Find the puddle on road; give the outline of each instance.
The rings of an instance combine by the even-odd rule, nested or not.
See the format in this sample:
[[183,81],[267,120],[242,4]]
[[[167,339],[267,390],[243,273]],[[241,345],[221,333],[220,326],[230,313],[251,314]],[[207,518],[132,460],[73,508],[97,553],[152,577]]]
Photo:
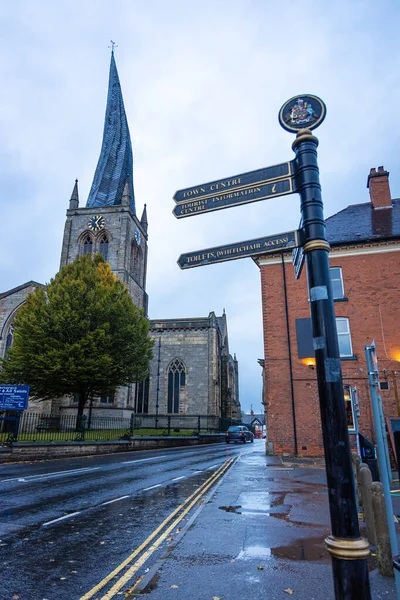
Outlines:
[[322,537],[317,537],[303,538],[295,540],[290,544],[286,546],[270,547],[259,544],[248,546],[239,553],[237,560],[267,559],[273,557],[296,561],[329,562],[330,558],[329,553],[327,552],[324,540],[325,540],[326,534]]
[[220,506],[219,509],[228,512],[249,516],[253,515],[260,516],[260,515],[269,516],[281,519],[285,519],[289,516],[291,505],[284,505],[285,497],[287,493],[251,492],[245,492],[240,495],[239,499],[242,503],[241,505],[231,506]]
[[326,535],[322,537],[312,537],[295,540],[293,543],[286,546],[282,546],[272,549],[272,555],[277,558],[284,558],[295,561],[330,562],[330,556],[326,548],[325,542],[324,542]]
[[141,594],[146,594],[150,593],[156,589],[158,585],[160,577],[160,573],[156,573],[145,586],[139,589],[139,591],[136,587],[136,592],[140,591],[138,592]]
[[260,511],[259,509],[255,510],[240,510],[243,506],[220,506],[219,509],[228,512],[238,514],[242,514],[246,516],[257,515],[259,516],[261,514],[265,516],[271,517],[283,520],[289,520],[289,514],[290,510],[289,509],[285,512],[270,512]]
[[[236,560],[252,560],[256,559],[261,560],[265,560],[271,558],[284,559],[297,562],[304,561],[324,563],[330,563],[331,559],[325,544],[326,534],[321,536],[297,539],[285,546],[269,547],[260,543],[247,546],[237,556]],[[377,568],[377,558],[371,555],[368,558],[368,570],[371,571]]]

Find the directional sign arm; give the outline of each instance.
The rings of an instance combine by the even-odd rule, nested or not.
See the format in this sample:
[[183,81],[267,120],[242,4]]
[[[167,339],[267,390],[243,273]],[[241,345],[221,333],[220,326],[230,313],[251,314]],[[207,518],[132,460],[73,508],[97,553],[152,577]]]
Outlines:
[[294,160],[268,167],[210,182],[177,191],[173,197],[176,203],[186,202],[200,198],[210,197],[251,186],[264,184],[273,182],[279,179],[290,177],[294,174],[295,170]]
[[249,257],[261,256],[267,254],[280,252],[295,248],[299,245],[299,231],[292,231],[271,236],[206,249],[191,252],[186,254],[182,254],[177,261],[180,268],[185,269]]
[[291,194],[297,191],[294,175],[269,183],[255,184],[252,186],[240,189],[236,189],[213,196],[204,197],[177,204],[172,211],[175,217],[179,219],[213,211],[267,199]]

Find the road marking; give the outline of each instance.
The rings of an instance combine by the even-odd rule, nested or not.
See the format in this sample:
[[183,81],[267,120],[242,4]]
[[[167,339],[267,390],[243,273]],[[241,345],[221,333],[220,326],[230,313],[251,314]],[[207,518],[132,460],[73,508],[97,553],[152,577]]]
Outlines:
[[151,486],[147,488],[144,488],[143,491],[145,491],[153,489],[161,486],[161,484],[157,484],[152,486]]
[[181,476],[179,477],[175,478],[171,481],[177,481],[185,478],[185,476]]
[[198,470],[200,471],[195,471],[193,474],[193,475],[202,473],[204,471]]
[[[150,547],[127,571],[110,589],[100,600],[111,600],[132,577],[165,540],[168,536],[184,517],[205,493],[215,482],[224,471],[224,468],[219,472],[218,476],[214,475],[209,478],[209,480],[201,492],[198,489],[198,494],[186,507],[181,513],[155,542]],[[227,469],[229,465],[225,465],[225,469]]]
[[119,498],[108,501],[101,504],[101,506],[104,506],[124,499],[129,498],[129,495],[124,495],[126,496],[119,497]]
[[[104,587],[113,579],[141,553],[148,545],[164,528],[185,506],[189,504],[189,511],[192,506],[191,502],[194,498],[194,503],[196,503],[202,495],[229,467],[233,463],[233,459],[228,459],[221,467],[218,472],[212,475],[194,492],[166,518],[144,541],[141,545],[137,548],[118,566],[101,581],[88,592],[79,600],[90,600],[100,590]],[[177,525],[173,522],[166,535]],[[164,537],[158,539],[158,547],[164,539]],[[110,590],[107,595],[102,600],[107,599],[112,590]],[[180,521],[184,515],[182,513],[177,520]],[[121,581],[120,579],[114,587]]]
[[217,464],[215,465],[213,465],[207,468],[209,469],[206,470],[210,470],[214,468],[220,466]]
[[77,474],[89,471],[96,470],[100,469],[100,467],[88,467],[86,468],[74,469],[70,470],[66,470],[57,472],[34,475],[23,476],[23,478],[19,477],[0,480],[0,482],[19,481],[25,481],[36,478],[48,478],[61,476],[66,475],[70,475]]
[[78,512],[71,513],[58,518],[48,522],[44,523],[43,526],[47,526],[57,522],[63,520],[70,518],[76,515],[80,514],[81,511],[76,511]]
[[122,464],[130,464],[147,461],[156,460],[163,457],[170,456],[168,455],[161,455],[159,456],[150,458],[140,459],[129,461],[123,461]]

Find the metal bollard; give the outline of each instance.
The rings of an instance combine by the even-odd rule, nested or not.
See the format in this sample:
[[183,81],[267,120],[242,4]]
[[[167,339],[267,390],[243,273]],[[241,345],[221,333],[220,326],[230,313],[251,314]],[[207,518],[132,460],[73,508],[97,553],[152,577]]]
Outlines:
[[359,480],[358,476],[360,465],[360,459],[358,455],[358,453],[354,452],[352,454],[352,462],[353,468],[354,478],[356,493],[358,504],[358,506],[361,506],[360,497]]
[[371,488],[372,496],[372,500],[375,522],[377,556],[378,560],[378,569],[380,574],[388,577],[394,575],[392,561],[393,561],[390,542],[387,518],[385,507],[383,484],[379,482],[373,482]]
[[371,490],[372,482],[372,477],[370,469],[368,467],[360,469],[360,484],[363,504],[364,518],[366,523],[368,542],[376,547],[376,537],[374,517],[372,502],[372,494]]
[[361,462],[358,466],[357,471],[357,486],[359,498],[359,508],[362,509],[363,507],[363,502],[361,484],[360,474],[362,469],[367,468],[368,468],[368,464],[367,466],[366,464]]

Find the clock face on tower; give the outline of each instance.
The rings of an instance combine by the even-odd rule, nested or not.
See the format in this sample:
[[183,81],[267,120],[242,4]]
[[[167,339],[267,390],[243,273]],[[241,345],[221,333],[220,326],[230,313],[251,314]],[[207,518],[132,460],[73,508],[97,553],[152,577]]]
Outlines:
[[106,223],[106,222],[105,218],[101,215],[97,215],[90,218],[88,223],[88,227],[91,231],[96,232],[104,228]]

